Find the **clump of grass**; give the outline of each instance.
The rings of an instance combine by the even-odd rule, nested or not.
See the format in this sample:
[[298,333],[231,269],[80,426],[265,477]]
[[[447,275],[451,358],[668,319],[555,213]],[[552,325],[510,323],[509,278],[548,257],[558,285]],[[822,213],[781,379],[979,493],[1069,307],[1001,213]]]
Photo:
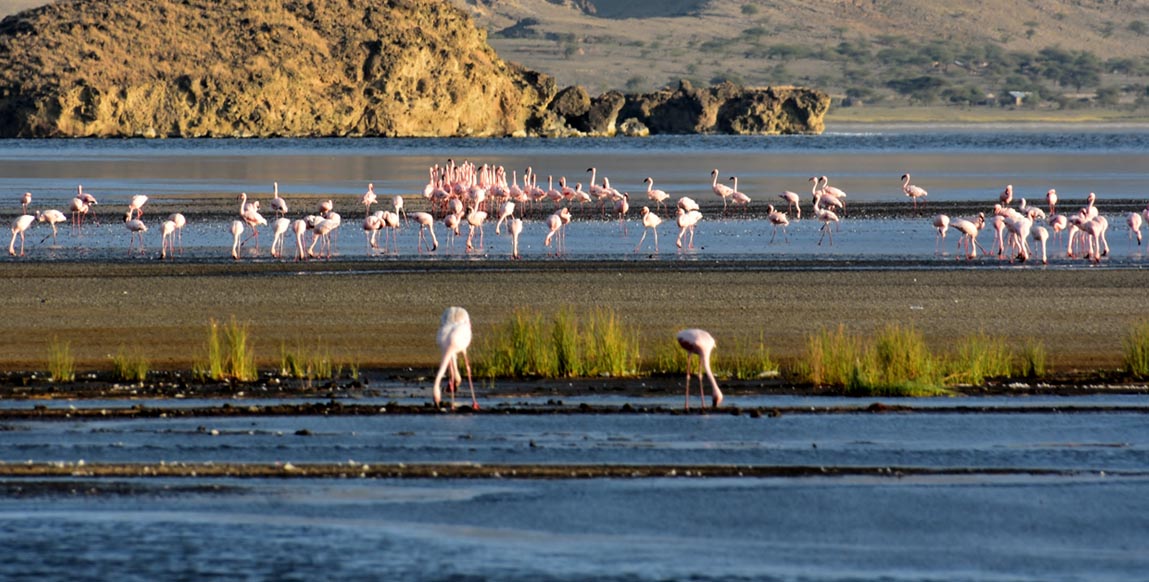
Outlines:
[[814,384],[844,387],[860,374],[858,369],[865,354],[860,339],[847,333],[844,325],[839,325],[835,332],[823,328],[818,333],[808,336],[806,344],[807,350],[805,363],[808,367],[809,381]]
[[50,378],[54,382],[71,382],[75,380],[75,360],[68,342],[61,342],[55,336],[49,348],[48,367]]
[[976,386],[984,383],[987,378],[1005,378],[1010,377],[1012,370],[1010,353],[1004,338],[992,338],[983,332],[977,334],[966,336],[959,341],[956,351],[951,357],[948,367],[949,371],[945,381],[954,384],[967,384]]
[[598,308],[579,314],[569,307],[563,307],[547,322],[537,310],[518,307],[503,326],[492,331],[477,349],[476,366],[479,375],[490,377],[557,377],[622,376],[636,373],[639,356],[637,334],[627,328],[612,309]]
[[687,355],[674,338],[660,343],[655,349],[652,356],[644,362],[643,368],[647,373],[680,375],[684,374],[686,369]]
[[772,373],[776,374],[779,370],[778,364],[772,359],[769,351],[765,344],[764,336],[760,335],[756,343],[743,338],[736,338],[733,342],[733,346],[716,357],[715,367],[718,375],[739,380],[745,380],[756,379]]
[[239,324],[233,316],[227,326],[222,326],[214,319],[210,319],[208,327],[207,350],[208,360],[206,366],[196,365],[197,375],[205,375],[212,380],[219,381],[225,380],[252,381],[258,379],[258,371],[255,364],[254,352],[250,340],[250,335],[247,323]]
[[[337,364],[331,357],[329,350],[319,345],[312,349],[307,349],[298,344],[294,350],[288,350],[285,344],[281,344],[280,373],[285,376],[309,381],[316,380],[328,380],[342,374],[343,364]],[[356,378],[358,375],[358,366],[354,367]]]
[[1135,378],[1142,379],[1149,377],[1149,321],[1142,321],[1133,325],[1128,332],[1124,341],[1124,367],[1126,372]]
[[112,359],[114,377],[120,381],[131,382],[141,382],[145,380],[149,371],[150,366],[148,360],[140,354],[138,349],[130,353],[126,353],[122,345],[120,349]]
[[1018,355],[1019,370],[1019,375],[1032,379],[1039,378],[1045,375],[1047,355],[1044,343],[1039,340],[1030,339],[1026,341]]

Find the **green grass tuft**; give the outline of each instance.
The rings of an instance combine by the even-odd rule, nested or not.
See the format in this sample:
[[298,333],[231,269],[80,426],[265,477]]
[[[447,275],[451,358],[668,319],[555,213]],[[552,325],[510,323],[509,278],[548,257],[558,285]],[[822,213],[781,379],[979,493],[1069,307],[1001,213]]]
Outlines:
[[140,353],[139,349],[135,349],[130,353],[126,353],[122,345],[116,355],[112,357],[113,370],[114,377],[118,380],[128,382],[142,382],[146,379],[150,366],[149,361]]
[[551,377],[627,376],[637,374],[639,356],[637,333],[625,326],[619,316],[611,309],[597,308],[577,314],[570,306],[558,310],[548,323],[536,309],[517,308],[503,325],[484,335],[485,339],[476,349],[475,368],[478,375],[490,378],[501,377]]
[[1124,341],[1124,370],[1134,378],[1141,379],[1149,378],[1149,321],[1142,321],[1133,325],[1128,332]]
[[1004,338],[993,338],[982,332],[959,339],[956,351],[948,363],[947,383],[954,384],[982,385],[987,378],[1007,378],[1011,376],[1012,368],[1012,358]]
[[733,342],[733,346],[723,351],[718,348],[714,351],[722,353],[716,355],[713,365],[716,374],[725,378],[740,380],[749,380],[761,378],[770,375],[776,375],[779,371],[779,364],[773,360],[765,343],[764,336],[760,335],[756,342],[743,338],[736,338]]
[[1030,339],[1026,341],[1018,355],[1018,372],[1020,376],[1031,379],[1035,379],[1043,377],[1046,373],[1047,361],[1047,355],[1044,343],[1039,340]]
[[49,348],[48,368],[52,382],[71,382],[75,380],[75,359],[71,351],[70,343],[66,342],[60,342],[55,336]]
[[195,365],[196,376],[203,376],[216,381],[230,380],[245,381],[255,381],[258,377],[258,371],[255,364],[254,352],[247,323],[239,324],[233,316],[226,326],[222,326],[214,319],[210,319],[208,327],[207,350],[208,362],[204,365]]

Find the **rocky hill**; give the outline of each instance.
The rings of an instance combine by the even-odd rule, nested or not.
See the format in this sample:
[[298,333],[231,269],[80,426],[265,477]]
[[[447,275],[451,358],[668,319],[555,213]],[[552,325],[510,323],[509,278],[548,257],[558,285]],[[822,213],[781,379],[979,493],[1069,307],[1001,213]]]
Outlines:
[[87,0],[59,2],[11,16],[0,23],[0,136],[247,136],[280,135],[477,136],[508,135],[520,130],[553,91],[553,80],[501,61],[467,15],[449,3],[432,0]]
[[680,88],[676,94],[622,95],[614,91],[592,99],[584,89],[571,87],[560,93],[553,78],[503,61],[487,43],[485,34],[462,9],[445,0],[63,0],[6,17],[0,24],[0,137],[88,136],[199,137],[298,136],[405,136],[614,135],[622,122],[631,119],[627,133],[714,132],[759,133],[819,133],[830,100],[824,94],[800,88],[748,89],[728,84],[710,89]]

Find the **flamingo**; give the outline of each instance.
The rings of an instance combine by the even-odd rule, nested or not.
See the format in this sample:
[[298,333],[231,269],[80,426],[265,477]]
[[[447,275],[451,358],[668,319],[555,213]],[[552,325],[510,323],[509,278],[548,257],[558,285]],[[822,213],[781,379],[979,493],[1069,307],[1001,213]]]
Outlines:
[[74,232],[81,227],[83,218],[90,211],[90,205],[84,201],[83,197],[77,196],[71,200],[72,227]]
[[437,343],[442,351],[443,356],[438,370],[432,392],[434,404],[438,406],[441,400],[441,382],[449,367],[448,389],[451,395],[453,408],[455,391],[461,380],[457,364],[458,354],[462,355],[466,367],[468,383],[472,398],[472,409],[478,410],[479,406],[475,397],[467,351],[472,339],[472,329],[469,314],[464,308],[452,306],[447,308],[441,316],[441,323],[437,335]]
[[404,200],[403,195],[395,194],[392,199],[395,217],[402,217],[405,225],[409,219],[404,207]]
[[1127,223],[1130,227],[1130,231],[1131,236],[1135,236],[1139,247],[1142,242],[1142,235],[1141,230],[1143,222],[1143,218],[1141,214],[1137,212],[1130,212],[1127,216]]
[[945,238],[950,224],[950,218],[944,214],[937,214],[932,220],[932,224],[938,233],[935,239],[935,255],[940,252],[941,245]]
[[[98,204],[97,199],[89,193],[83,191],[82,185],[78,185],[78,192],[76,198],[80,199],[86,206],[83,213],[86,216],[93,207]],[[92,212],[93,218],[94,220],[96,218],[94,212]]]
[[773,244],[775,239],[777,230],[780,225],[783,228],[784,238],[788,243],[788,234],[787,229],[789,222],[789,220],[786,214],[775,209],[774,205],[767,205],[767,216],[768,220],[773,226],[772,236],[768,244]]
[[272,223],[273,229],[273,241],[271,247],[271,255],[276,258],[282,258],[283,250],[284,239],[287,232],[291,228],[292,220],[282,217],[277,219]]
[[395,255],[399,253],[398,236],[398,231],[400,224],[400,219],[398,214],[390,211],[383,211],[381,217],[383,228],[388,229],[385,233],[385,243],[387,247],[386,252],[391,252],[391,246],[393,243]]
[[41,240],[41,244],[46,241],[49,236],[53,239],[53,246],[57,245],[57,224],[67,221],[68,219],[60,210],[50,209],[36,214],[37,222],[47,222],[50,226],[52,230],[51,234],[46,236]]
[[423,247],[426,243],[424,231],[428,231],[433,244],[427,246],[430,252],[437,250],[438,242],[435,236],[433,225],[435,220],[432,215],[426,212],[416,212],[411,215],[416,222],[420,224],[419,237],[417,249],[420,253]]
[[[546,218],[546,225],[548,229],[548,232],[544,239],[544,247],[550,247],[552,241],[562,226],[562,218],[557,214],[552,214]],[[556,244],[556,255],[561,254],[561,250]]]
[[32,194],[30,192],[26,192],[21,196],[22,211],[22,215],[27,215],[27,209],[31,202],[32,198]]
[[800,201],[800,195],[791,191],[785,191],[778,195],[782,199],[788,203],[788,211],[793,208],[796,212],[795,217],[796,220],[800,220],[801,216]]
[[173,259],[175,253],[174,246],[174,242],[176,227],[174,220],[168,219],[163,222],[161,226],[161,259],[168,259],[169,249]]
[[614,212],[618,215],[621,227],[623,232],[623,236],[626,236],[627,232],[626,215],[629,210],[629,193],[623,193],[621,198],[617,199],[615,203],[615,208]]
[[186,217],[181,213],[177,212],[171,214],[168,219],[174,223],[176,238],[178,242],[181,255],[183,251],[182,240],[182,231],[186,225]]
[[328,218],[322,220],[313,227],[313,238],[312,243],[308,249],[308,256],[314,258],[318,256],[313,252],[316,243],[322,240],[323,244],[320,249],[320,255],[324,253],[324,247],[326,247],[326,255],[323,257],[328,259],[332,256],[331,233],[337,229],[341,223],[340,218]]
[[320,202],[318,208],[319,214],[324,215],[333,211],[333,201],[330,199]]
[[143,236],[148,229],[146,225],[139,218],[133,219],[132,216],[133,211],[130,208],[125,215],[124,221],[125,227],[129,232],[131,236],[128,252],[130,256],[133,245],[138,237],[139,243],[139,251],[143,252],[143,247],[144,243]]
[[241,244],[241,246],[253,237],[256,239],[256,248],[259,249],[259,235],[257,226],[268,224],[265,218],[258,212],[258,202],[247,202],[247,193],[241,193],[240,198],[241,204],[240,209],[240,213],[242,221],[252,228],[252,233]]
[[701,210],[699,204],[691,198],[684,196],[679,198],[677,202],[677,207],[686,212],[697,211]]
[[523,228],[523,223],[521,219],[517,218],[512,218],[508,224],[508,228],[512,238],[512,258],[516,260],[520,259],[519,248],[519,237]]
[[143,211],[142,209],[148,200],[148,196],[140,194],[131,197],[128,209],[129,215],[133,212],[139,213],[136,218],[142,218]]
[[689,411],[689,388],[691,373],[691,355],[697,355],[699,363],[698,377],[699,381],[700,399],[702,409],[706,409],[704,390],[702,379],[704,372],[712,388],[712,403],[715,408],[719,407],[723,400],[723,395],[719,388],[711,369],[710,362],[711,353],[717,345],[713,336],[705,330],[693,328],[680,331],[676,336],[677,343],[687,352],[686,375],[685,409]]
[[275,213],[277,217],[283,217],[288,211],[288,206],[285,200],[279,195],[278,186],[278,182],[273,182],[273,197],[269,204],[269,208]]
[[902,184],[902,189],[906,196],[910,198],[913,202],[915,212],[917,209],[918,199],[922,197],[922,206],[925,207],[925,202],[924,198],[929,194],[926,190],[918,186],[909,183],[911,178],[910,173],[906,173],[901,176]]
[[21,247],[19,256],[25,256],[24,246],[25,242],[25,233],[38,219],[38,215],[30,215],[24,214],[16,218],[11,225],[12,238],[9,247],[8,251],[11,256],[16,256],[14,245],[16,237],[19,236],[21,241]]
[[384,227],[383,216],[383,211],[378,211],[373,214],[368,215],[364,220],[362,227],[366,235],[369,251],[373,251],[379,248],[376,241],[378,232]]
[[976,249],[980,248],[983,254],[989,254],[980,244],[977,240],[977,236],[984,224],[984,215],[980,213],[975,221],[959,218],[952,220],[950,226],[962,233],[958,243],[959,251],[963,245],[967,247],[966,259],[972,259],[976,257]]
[[301,261],[305,259],[303,241],[304,235],[308,229],[308,223],[303,219],[298,219],[292,222],[292,229],[295,235],[297,253],[296,260]]
[[724,184],[718,184],[718,177],[719,173],[718,169],[713,169],[711,173],[712,177],[712,191],[723,200],[724,208],[724,212],[726,211],[728,199],[733,195],[734,189]]
[[819,247],[828,233],[829,235],[829,243],[831,247],[833,244],[832,233],[829,227],[831,222],[838,223],[839,221],[839,216],[831,210],[815,207],[816,218],[824,224],[820,229],[822,231],[822,235],[817,243]]
[[361,202],[365,207],[365,212],[369,217],[371,214],[370,207],[377,202],[377,194],[374,192],[373,183],[369,183],[367,191],[362,195]]
[[844,214],[844,204],[839,197],[819,188],[823,185],[821,180],[826,177],[811,177],[810,179],[814,184],[812,191],[814,209],[816,213],[821,207],[825,206],[841,208]]
[[1047,253],[1047,242],[1049,238],[1049,232],[1044,226],[1037,226],[1033,228],[1032,235],[1034,239],[1040,243],[1042,263],[1043,265],[1048,264]]
[[230,231],[233,237],[233,244],[231,252],[232,258],[236,260],[240,258],[239,253],[241,244],[240,239],[245,229],[245,223],[240,220],[234,220],[230,227]]
[[679,208],[677,215],[676,222],[680,230],[676,243],[677,248],[682,248],[682,238],[688,230],[690,233],[688,248],[694,248],[693,241],[696,224],[702,219],[702,214],[696,210],[689,211]]
[[998,197],[1003,207],[1004,206],[1009,206],[1013,199],[1014,194],[1012,184],[1008,184]]
[[644,181],[647,185],[647,194],[648,198],[656,203],[656,209],[660,209],[664,207],[664,202],[669,198],[669,194],[665,191],[653,188],[653,181],[652,177],[647,177]]
[[741,206],[745,212],[751,200],[747,195],[738,190],[738,181],[737,177],[730,177],[729,179],[733,182],[732,193],[730,197],[731,201],[735,206]]
[[444,217],[443,221],[449,235],[449,245],[450,249],[454,248],[455,239],[460,235],[460,225],[461,219],[459,215],[454,213],[449,213]]
[[480,247],[484,247],[483,225],[488,214],[484,211],[471,208],[469,212],[466,214],[465,218],[469,226],[466,248],[469,251],[474,250],[473,241],[473,234],[477,228],[480,234]]
[[658,240],[657,227],[661,224],[662,220],[658,215],[650,211],[647,206],[643,206],[641,213],[642,222],[644,227],[643,234],[635,248],[634,252],[637,252],[643,243],[648,230],[652,231],[654,236],[654,252],[658,254]]
[[497,235],[501,234],[500,230],[502,225],[508,218],[512,218],[515,208],[515,201],[508,200],[500,206],[499,217],[496,223],[495,231]]
[[1046,194],[1046,198],[1049,209],[1049,215],[1051,216],[1055,214],[1055,209],[1059,199],[1057,193],[1055,189],[1049,189]]

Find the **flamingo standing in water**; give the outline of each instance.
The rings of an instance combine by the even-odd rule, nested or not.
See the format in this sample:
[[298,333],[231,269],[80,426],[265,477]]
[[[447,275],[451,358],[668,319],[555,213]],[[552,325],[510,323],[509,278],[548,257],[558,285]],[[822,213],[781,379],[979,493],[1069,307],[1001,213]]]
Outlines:
[[26,192],[21,196],[22,211],[22,215],[27,215],[27,209],[31,202],[32,198],[32,194],[30,192]]
[[148,200],[148,196],[140,194],[131,197],[128,210],[129,215],[134,212],[138,214],[135,218],[142,219],[143,210],[142,209]]
[[[562,218],[557,214],[552,214],[546,218],[546,225],[548,229],[548,232],[544,239],[544,247],[550,247],[552,241],[563,225]],[[555,254],[558,255],[562,254],[561,243],[556,244]]]
[[373,183],[369,183],[367,191],[362,195],[361,202],[365,207],[365,212],[369,217],[371,214],[370,207],[377,202],[377,194],[374,192]]
[[1052,216],[1055,214],[1055,209],[1059,199],[1057,193],[1055,189],[1051,189],[1047,191],[1046,196],[1047,203],[1049,207],[1049,215]]
[[57,224],[67,221],[68,219],[60,210],[50,209],[36,214],[38,222],[47,222],[50,226],[52,230],[51,234],[46,236],[41,240],[41,244],[46,241],[49,236],[53,239],[53,246],[57,245]]
[[1143,218],[1141,214],[1137,212],[1130,212],[1127,216],[1127,223],[1130,229],[1131,236],[1135,236],[1139,247],[1142,242],[1142,235],[1141,230],[1143,223]]
[[719,173],[718,169],[713,169],[711,173],[712,177],[712,189],[715,194],[716,195],[722,198],[724,206],[724,213],[726,212],[728,200],[734,193],[734,189],[724,184],[718,183],[718,177]]
[[259,235],[257,227],[260,225],[268,225],[267,220],[258,212],[259,204],[257,201],[249,203],[247,200],[247,193],[241,193],[240,198],[241,204],[240,209],[240,213],[242,221],[252,228],[252,234],[241,242],[241,246],[253,237],[256,239],[256,248],[258,251],[259,245]]
[[815,212],[817,219],[823,223],[821,228],[822,234],[817,244],[820,246],[828,233],[829,235],[829,245],[833,246],[832,232],[830,228],[830,223],[839,223],[839,217],[832,210],[815,207]]
[[269,208],[280,218],[284,216],[288,211],[288,206],[285,200],[280,195],[278,189],[278,183],[273,181],[273,197],[269,204]]
[[[433,225],[434,225],[434,219],[432,215],[426,212],[416,212],[411,215],[420,226],[417,248],[417,252],[421,252],[425,244],[430,252],[435,251],[438,246],[438,242],[435,236]],[[429,232],[432,245],[426,245],[426,240],[425,231]]]
[[143,238],[144,234],[148,229],[141,219],[132,219],[133,210],[129,209],[125,216],[124,221],[125,227],[129,232],[131,236],[129,245],[128,254],[130,255],[135,242],[138,237],[139,245],[138,250],[142,253],[144,250],[144,242]]
[[186,217],[181,213],[177,212],[171,214],[168,219],[174,223],[176,239],[178,241],[179,251],[181,255],[183,251],[182,238],[182,232],[186,224]]
[[231,252],[231,256],[238,261],[240,257],[239,253],[241,244],[240,239],[245,229],[245,223],[240,220],[236,220],[231,223],[230,231],[233,237],[233,243]]
[[71,200],[72,228],[74,234],[82,225],[83,217],[90,211],[90,205],[84,201],[82,197],[78,196]]
[[744,212],[746,211],[751,200],[748,195],[738,190],[738,181],[737,177],[730,177],[730,179],[733,183],[731,197],[730,195],[731,204],[742,207]]
[[1042,265],[1048,264],[1047,253],[1047,242],[1049,238],[1049,232],[1044,226],[1035,226],[1032,231],[1032,235],[1035,241],[1039,242],[1041,250]]
[[393,196],[392,200],[394,209],[394,213],[397,217],[401,217],[405,226],[409,219],[404,207],[404,197],[398,194]]
[[1012,184],[1008,184],[1005,188],[999,195],[999,199],[1002,206],[1009,206],[1013,199],[1014,195],[1013,188]]
[[653,188],[653,181],[652,177],[647,177],[644,181],[647,185],[647,194],[648,198],[656,203],[656,209],[660,209],[664,208],[664,202],[669,198],[669,194],[665,191]]
[[687,248],[694,248],[693,241],[696,225],[702,218],[702,214],[696,210],[686,211],[680,207],[677,213],[676,222],[680,231],[676,241],[676,246],[682,249],[682,239],[685,233],[689,231],[690,235]]
[[282,217],[277,219],[272,223],[273,231],[273,241],[271,245],[271,255],[276,258],[281,258],[283,253],[284,238],[291,225],[292,220]]
[[621,198],[617,198],[615,205],[615,212],[618,216],[623,233],[623,237],[627,235],[626,215],[629,210],[629,193],[623,193]]
[[174,247],[176,227],[175,222],[169,218],[162,223],[161,228],[161,259],[167,259],[170,252],[173,259],[175,252]]
[[377,238],[377,234],[384,226],[383,215],[383,211],[378,211],[373,214],[368,215],[364,220],[362,227],[366,235],[369,251],[372,255],[378,249]]
[[938,214],[932,219],[932,224],[938,233],[935,239],[935,254],[939,253],[947,231],[950,224],[950,218],[944,214]]
[[498,219],[496,223],[495,231],[496,235],[501,234],[500,230],[502,225],[508,218],[512,218],[515,208],[515,201],[507,200],[501,205]]
[[788,203],[787,213],[791,209],[795,209],[795,219],[799,221],[801,217],[800,200],[800,195],[791,191],[785,191],[778,195],[780,198]]
[[462,355],[467,372],[468,383],[472,398],[472,408],[478,411],[479,407],[475,396],[467,351],[472,339],[472,328],[468,312],[464,308],[452,306],[447,308],[441,316],[441,323],[437,335],[437,342],[442,352],[442,358],[433,387],[433,401],[437,407],[441,401],[441,382],[445,374],[449,372],[448,385],[453,407],[455,390],[461,381],[457,363],[458,355]]
[[474,250],[473,241],[473,235],[476,229],[479,231],[480,237],[479,247],[484,247],[483,225],[487,216],[487,212],[471,208],[469,212],[466,214],[465,218],[469,226],[466,248],[469,251]]
[[292,222],[292,229],[295,235],[297,253],[296,260],[301,261],[305,259],[303,238],[308,228],[308,223],[303,219],[298,219]]
[[699,357],[698,373],[701,408],[706,409],[704,387],[702,382],[704,372],[712,388],[712,403],[715,408],[719,407],[723,400],[723,395],[718,386],[711,369],[710,362],[711,353],[716,346],[716,342],[710,333],[704,330],[692,328],[683,330],[676,335],[676,339],[680,346],[687,352],[686,375],[685,409],[689,411],[689,388],[691,373],[691,354]]
[[652,231],[654,236],[654,252],[659,253],[657,227],[661,224],[662,220],[658,215],[650,211],[647,206],[643,206],[641,213],[642,221],[644,228],[642,236],[635,248],[634,252],[638,252],[643,243],[648,230]]
[[25,252],[24,248],[25,242],[25,232],[37,221],[38,216],[25,214],[17,217],[12,223],[11,226],[12,237],[8,251],[10,255],[15,256],[17,255],[14,248],[14,244],[17,236],[19,236],[21,241],[21,248],[18,256],[25,256]]
[[777,230],[780,225],[783,229],[784,235],[784,240],[788,243],[788,234],[787,229],[789,222],[789,220],[786,214],[775,209],[774,205],[767,205],[767,216],[768,220],[773,226],[772,236],[768,244],[773,244],[775,239]]
[[521,219],[517,218],[514,218],[509,221],[508,227],[512,240],[512,258],[516,260],[520,259],[519,248],[519,237],[523,228],[523,223]]
[[911,199],[914,205],[914,210],[917,211],[918,199],[921,198],[923,209],[925,205],[925,201],[924,198],[929,194],[926,190],[918,186],[909,183],[911,178],[910,173],[906,173],[901,176],[902,184],[902,189],[905,195]]

